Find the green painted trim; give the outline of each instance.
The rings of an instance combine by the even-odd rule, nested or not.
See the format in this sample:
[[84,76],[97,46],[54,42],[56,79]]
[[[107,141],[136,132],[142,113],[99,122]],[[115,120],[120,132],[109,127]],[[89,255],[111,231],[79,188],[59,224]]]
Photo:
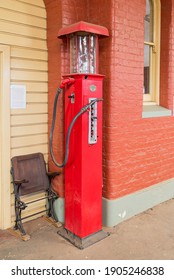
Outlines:
[[55,200],[53,206],[55,214],[57,218],[60,223],[64,223],[64,207],[65,201],[64,203],[64,198],[59,197],[59,198]]
[[140,191],[134,193],[114,200],[109,200],[103,197],[103,225],[105,226],[112,227],[140,213],[161,203],[170,199],[174,198],[174,178],[160,183],[144,189]]
[[143,108],[142,117],[145,118],[158,117],[167,116],[171,116],[172,114],[171,110],[165,108],[157,105],[144,105]]
[[[109,200],[105,198],[102,198],[102,202],[103,224],[105,226],[112,227],[124,221],[157,205],[161,203],[170,199],[174,198],[174,178],[160,183],[131,194],[114,200]],[[57,217],[60,222],[64,224],[64,198],[58,198],[54,203],[54,208]]]

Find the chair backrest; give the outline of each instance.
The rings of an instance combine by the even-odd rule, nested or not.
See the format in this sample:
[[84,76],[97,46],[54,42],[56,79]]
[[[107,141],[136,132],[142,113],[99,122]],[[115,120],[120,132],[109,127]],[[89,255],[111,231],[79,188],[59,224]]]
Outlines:
[[46,167],[43,155],[42,153],[34,153],[36,154],[31,154],[19,156],[16,156],[11,159],[12,165],[12,171],[13,181],[19,180],[23,180],[24,179],[28,181],[28,183],[24,183],[20,188],[19,193],[20,195],[24,195],[43,190],[47,190],[49,187],[49,180],[46,171]]

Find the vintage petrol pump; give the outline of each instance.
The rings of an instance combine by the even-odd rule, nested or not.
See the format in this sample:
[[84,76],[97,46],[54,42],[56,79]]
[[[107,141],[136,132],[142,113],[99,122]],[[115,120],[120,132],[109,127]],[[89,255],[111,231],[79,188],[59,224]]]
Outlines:
[[[57,166],[64,167],[65,181],[65,223],[63,231],[58,232],[60,235],[67,239],[76,246],[80,248],[84,248],[106,237],[108,234],[102,231],[102,100],[102,93],[103,75],[98,74],[98,62],[99,58],[98,43],[98,39],[109,35],[108,31],[105,27],[92,24],[81,21],[72,25],[63,28],[59,31],[58,38],[67,40],[70,52],[70,74],[64,75],[63,80],[58,90],[59,94],[64,87],[65,109],[65,126],[66,144],[65,159],[63,164],[58,164],[54,158],[51,141],[54,127],[51,132],[51,139],[50,143],[51,149],[51,153],[53,160]],[[54,111],[54,118],[56,114]]]

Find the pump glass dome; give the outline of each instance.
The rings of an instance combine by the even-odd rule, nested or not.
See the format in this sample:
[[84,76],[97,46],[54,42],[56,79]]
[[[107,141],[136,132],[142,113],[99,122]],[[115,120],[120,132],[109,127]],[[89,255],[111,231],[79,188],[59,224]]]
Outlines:
[[71,35],[70,40],[70,72],[73,73],[90,73],[94,74],[97,73],[97,64],[96,60],[97,56],[97,36],[94,34],[82,34],[76,33]]

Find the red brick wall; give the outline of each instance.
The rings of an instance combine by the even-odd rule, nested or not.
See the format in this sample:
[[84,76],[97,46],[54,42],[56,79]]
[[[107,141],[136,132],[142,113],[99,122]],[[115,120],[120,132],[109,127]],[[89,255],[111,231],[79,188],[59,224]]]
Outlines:
[[[136,152],[139,147],[139,138],[142,138],[138,135],[137,124],[139,118],[140,120],[142,113],[143,72],[143,52],[144,30],[143,32],[144,23],[145,1],[133,0],[135,1],[112,1],[111,28],[111,35],[109,61],[110,85],[109,90],[105,95],[105,102],[104,139],[104,184],[103,195],[108,198],[115,198],[136,190],[139,186],[139,179],[135,179],[135,172],[139,173],[137,164],[140,159],[140,155]],[[144,144],[140,143],[141,147]]]
[[[110,76],[110,87],[108,92],[105,96],[105,102],[107,102],[108,106],[105,112],[104,129],[104,183],[103,194],[105,198],[113,199],[136,191],[168,179],[174,177],[174,167],[173,165],[174,151],[173,145],[174,141],[174,130],[173,117],[165,117],[142,119],[143,66],[143,57],[144,25],[143,21],[145,9],[145,1],[134,0],[134,1],[119,1],[113,1],[112,10],[112,32],[110,47],[111,57],[109,70]],[[166,81],[167,93],[167,100],[163,97],[163,106],[171,109],[173,106],[172,86],[173,81],[172,64],[172,42],[171,31],[172,27],[171,16],[171,5],[166,5],[166,1],[162,1],[162,17],[165,9],[165,17],[169,17],[167,21],[170,28],[169,40],[165,40],[164,36],[167,24],[162,21],[162,40],[166,41],[162,46],[161,52],[169,68],[164,69],[165,74],[168,78],[163,80],[161,75],[161,88],[164,88],[163,82]],[[161,91],[164,95],[165,90]],[[168,48],[165,44],[169,44]]]
[[[47,7],[48,15],[48,36],[49,66],[49,87],[50,91],[49,102],[49,109],[52,113],[53,92],[57,86],[61,74],[66,72],[68,64],[67,57],[63,55],[62,43],[56,38],[59,28],[63,25],[70,24],[80,20],[84,20],[106,26],[109,30],[111,36],[107,39],[100,40],[100,73],[105,75],[104,88],[103,150],[103,183],[104,181],[103,194],[105,198],[112,199],[125,195],[168,179],[174,177],[174,122],[173,117],[160,117],[156,118],[142,119],[143,79],[144,24],[145,4],[145,0],[134,0],[130,1],[122,0],[108,0],[60,1],[56,0],[48,1],[44,1],[48,3]],[[173,24],[173,9],[172,1],[168,1],[162,0],[162,14],[161,73],[161,105],[171,109],[173,108],[173,96],[172,92],[173,82],[173,72],[172,68],[173,58],[173,49],[172,45],[174,41],[172,32]],[[63,128],[62,124],[60,127],[61,133],[59,137],[56,133],[56,140],[54,146],[57,154],[63,154]],[[63,196],[63,176],[61,181],[56,184],[56,188]],[[57,8],[52,10],[51,5],[56,3]],[[61,22],[58,21],[58,14],[61,14]],[[63,104],[61,103],[60,109],[62,110]],[[49,114],[49,124],[50,122],[51,114]],[[54,167],[49,163],[51,169]],[[61,124],[64,122],[61,117]],[[53,61],[57,59],[57,63]]]

